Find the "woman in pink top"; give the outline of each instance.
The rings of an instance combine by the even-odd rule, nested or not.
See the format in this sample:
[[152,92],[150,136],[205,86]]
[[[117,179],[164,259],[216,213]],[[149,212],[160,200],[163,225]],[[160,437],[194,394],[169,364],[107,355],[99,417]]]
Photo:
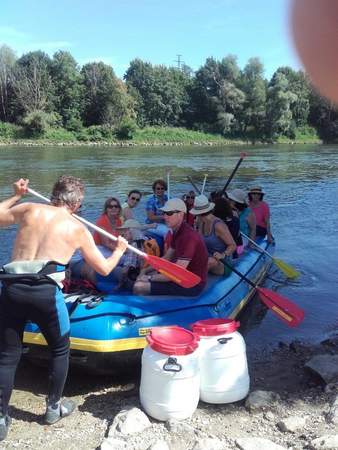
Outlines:
[[270,210],[268,204],[262,200],[265,193],[264,193],[261,187],[254,187],[249,190],[248,196],[249,200],[249,205],[255,215],[256,221],[256,237],[263,237],[267,236],[268,242],[272,243],[273,239],[271,231],[270,218]]

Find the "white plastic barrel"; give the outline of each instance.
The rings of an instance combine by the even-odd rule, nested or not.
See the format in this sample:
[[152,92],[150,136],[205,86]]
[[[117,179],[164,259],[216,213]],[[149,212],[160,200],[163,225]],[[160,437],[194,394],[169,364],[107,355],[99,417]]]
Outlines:
[[240,333],[236,331],[240,323],[230,319],[207,319],[194,323],[192,327],[194,333],[200,337],[199,351],[200,359],[200,398],[205,402],[214,404],[235,402],[240,400],[248,395],[250,383],[246,354],[246,348],[244,340]]
[[147,337],[148,345],[143,351],[140,390],[140,402],[146,413],[157,420],[166,421],[171,419],[182,420],[191,416],[197,408],[199,397],[199,387],[200,379],[199,372],[198,337],[191,332],[180,327],[174,326],[170,327],[161,327],[153,328]]

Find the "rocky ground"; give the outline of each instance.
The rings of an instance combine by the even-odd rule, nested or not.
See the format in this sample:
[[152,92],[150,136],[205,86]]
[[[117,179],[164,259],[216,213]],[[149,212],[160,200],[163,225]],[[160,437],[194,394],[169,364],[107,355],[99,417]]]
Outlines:
[[[88,375],[71,372],[67,383],[65,395],[77,401],[78,410],[71,416],[52,426],[45,426],[42,421],[47,380],[47,371],[24,362],[18,370],[15,389],[11,401],[11,414],[13,422],[7,439],[0,444],[1,449],[98,449],[101,445],[102,450],[112,449],[193,450],[242,449],[246,450],[303,449],[338,449],[338,385],[337,372],[338,338],[332,339],[314,347],[296,342],[289,345],[282,344],[272,353],[247,354],[251,378],[251,393],[248,399],[234,404],[211,405],[201,402],[191,419],[183,421],[162,423],[147,417],[141,412],[138,393],[139,370],[119,378]],[[333,361],[334,365],[324,369],[321,363],[317,374],[304,366],[314,355],[327,355],[328,362]],[[129,410],[127,416],[119,414],[122,410]]]

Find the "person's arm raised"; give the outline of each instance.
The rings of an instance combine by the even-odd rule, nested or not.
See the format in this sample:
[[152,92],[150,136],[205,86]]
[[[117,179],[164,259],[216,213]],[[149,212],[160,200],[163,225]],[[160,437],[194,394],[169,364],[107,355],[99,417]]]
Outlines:
[[25,210],[27,205],[20,205],[14,206],[22,197],[27,191],[29,179],[20,179],[13,184],[14,192],[13,196],[1,202],[0,203],[0,226],[4,227],[12,225],[19,222],[20,216]]
[[86,262],[97,272],[101,275],[106,276],[115,268],[126,249],[128,244],[124,238],[120,236],[117,239],[116,243],[116,247],[114,251],[110,257],[104,258],[100,252],[97,248],[94,242],[93,238],[91,234],[85,227],[80,227],[82,228],[79,245],[79,249],[83,256]]

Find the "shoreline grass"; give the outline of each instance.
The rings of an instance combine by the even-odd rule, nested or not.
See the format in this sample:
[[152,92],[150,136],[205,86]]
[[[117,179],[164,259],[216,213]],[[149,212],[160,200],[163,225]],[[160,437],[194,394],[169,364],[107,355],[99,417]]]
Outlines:
[[16,126],[11,132],[7,132],[5,135],[0,133],[0,146],[7,146],[15,145],[28,146],[43,146],[47,145],[66,146],[89,146],[93,145],[112,146],[161,146],[198,145],[212,146],[215,145],[263,145],[286,144],[321,144],[322,142],[315,131],[309,127],[297,130],[295,139],[281,136],[275,141],[264,141],[263,139],[229,138],[220,135],[191,130],[183,128],[157,127],[146,127],[142,129],[137,129],[133,134],[132,138],[123,140],[118,138],[112,134],[103,133],[99,126],[94,129],[84,129],[79,132],[72,132],[61,128],[51,129],[47,130],[44,134],[34,137],[27,137],[21,127]]

